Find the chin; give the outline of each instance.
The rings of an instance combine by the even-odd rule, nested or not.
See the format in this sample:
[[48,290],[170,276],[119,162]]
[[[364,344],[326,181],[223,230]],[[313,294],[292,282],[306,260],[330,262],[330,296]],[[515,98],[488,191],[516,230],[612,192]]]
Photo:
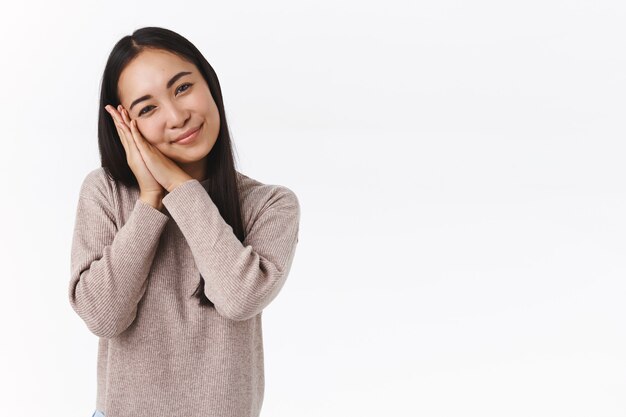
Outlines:
[[172,155],[170,158],[176,162],[181,163],[187,164],[197,162],[203,159],[210,153],[211,149],[206,147],[203,149],[191,149],[183,154]]

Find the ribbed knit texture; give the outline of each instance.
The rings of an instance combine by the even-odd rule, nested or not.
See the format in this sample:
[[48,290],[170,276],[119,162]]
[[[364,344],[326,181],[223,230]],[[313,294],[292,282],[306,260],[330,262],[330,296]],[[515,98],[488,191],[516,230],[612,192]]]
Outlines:
[[[92,333],[99,336],[96,408],[109,417],[255,417],[260,415],[265,388],[262,328],[262,311],[277,295],[283,286],[290,270],[298,240],[300,208],[296,195],[285,186],[264,184],[237,172],[243,220],[246,237],[242,244],[222,217],[206,190],[207,183],[190,179],[164,196],[162,212],[138,199],[139,191],[108,179],[102,167],[87,174],[80,189],[71,253],[70,304]],[[200,273],[205,280],[204,293],[215,305],[207,307],[199,306],[197,298],[191,296],[200,281]]]

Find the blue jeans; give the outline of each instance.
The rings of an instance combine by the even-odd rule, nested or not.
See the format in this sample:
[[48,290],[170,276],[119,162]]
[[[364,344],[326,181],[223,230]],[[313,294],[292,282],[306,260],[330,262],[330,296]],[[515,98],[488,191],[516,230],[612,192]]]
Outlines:
[[102,411],[96,410],[92,416],[93,417],[104,417],[105,415]]

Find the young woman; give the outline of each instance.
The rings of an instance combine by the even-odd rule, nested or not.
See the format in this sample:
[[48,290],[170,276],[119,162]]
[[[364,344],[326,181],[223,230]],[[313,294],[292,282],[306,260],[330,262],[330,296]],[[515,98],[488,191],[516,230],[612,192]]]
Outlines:
[[247,417],[260,415],[264,392],[264,363],[261,312],[278,295],[288,275],[298,240],[300,208],[296,195],[286,186],[264,184],[236,171],[220,87],[216,73],[196,47],[179,34],[163,28],[147,27],[121,39],[110,53],[102,79],[98,133],[101,166],[86,175],[80,191],[72,245],[69,302],[91,332],[99,336],[96,409],[94,416],[121,417],[167,416],[180,417]]

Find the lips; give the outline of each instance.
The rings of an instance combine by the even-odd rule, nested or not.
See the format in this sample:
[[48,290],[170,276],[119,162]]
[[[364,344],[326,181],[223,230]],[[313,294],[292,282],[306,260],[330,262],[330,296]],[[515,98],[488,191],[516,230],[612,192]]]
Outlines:
[[182,134],[171,143],[175,143],[184,139],[188,137],[198,131],[202,126],[201,124],[200,126],[188,130]]

